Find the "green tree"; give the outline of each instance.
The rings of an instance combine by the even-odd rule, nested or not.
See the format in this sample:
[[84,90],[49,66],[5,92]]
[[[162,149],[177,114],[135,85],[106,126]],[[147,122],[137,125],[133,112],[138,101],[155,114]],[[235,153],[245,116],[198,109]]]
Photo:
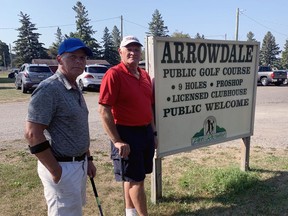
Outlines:
[[113,42],[111,34],[109,33],[109,29],[106,27],[105,27],[103,36],[102,40],[103,46],[103,59],[104,59],[110,63],[110,64],[114,65],[120,62],[118,60],[117,57],[117,53],[119,52],[116,52],[113,46]]
[[90,20],[88,17],[88,12],[83,4],[79,1],[78,1],[75,7],[74,5],[72,9],[76,12],[76,17],[75,15],[76,21],[76,32],[74,33],[70,33],[70,37],[75,37],[79,38],[92,50],[94,59],[101,58],[101,48],[97,41],[93,35],[95,32],[92,27],[93,26],[89,25]]
[[172,33],[171,37],[182,38],[190,38],[192,37],[188,34],[184,34],[183,32],[174,31],[176,32]]
[[8,45],[0,40],[0,66],[8,67],[9,66],[11,62],[9,49]]
[[204,35],[202,33],[202,35],[199,33],[197,33],[194,38],[197,39],[205,39]]
[[16,57],[15,62],[17,66],[19,66],[24,63],[31,63],[32,59],[47,58],[48,58],[47,50],[43,46],[44,44],[39,42],[39,37],[41,34],[34,32],[38,30],[35,26],[30,20],[30,16],[21,12],[20,13],[20,19],[21,27],[16,30],[19,31],[18,38],[15,42],[14,40],[15,45],[14,49],[16,54]]
[[149,24],[148,22],[149,28],[149,32],[147,34],[151,36],[163,36],[161,37],[169,36],[168,33],[168,27],[164,25],[164,20],[163,20],[161,15],[159,11],[159,10],[156,9],[152,15],[152,20]]
[[286,40],[284,47],[284,52],[283,50],[282,55],[281,62],[282,68],[288,69],[288,40]]
[[63,40],[64,37],[63,36],[60,28],[58,26],[57,31],[55,34],[56,38],[56,41],[52,43],[53,44],[49,47],[48,52],[48,54],[50,58],[55,59],[58,53],[58,50],[59,46]]
[[270,31],[268,31],[263,40],[262,45],[260,52],[260,64],[263,65],[270,65],[275,67],[279,66],[279,58],[276,57],[281,53],[281,51],[278,45],[279,44],[276,44],[275,38]]
[[118,26],[114,26],[111,33],[113,45],[113,48],[117,54],[116,56],[117,62],[120,62],[120,57],[118,51],[119,46],[120,48],[121,39],[121,35],[120,30],[116,27]]
[[255,36],[253,32],[249,31],[247,34],[247,41],[254,42],[257,40],[253,37]]

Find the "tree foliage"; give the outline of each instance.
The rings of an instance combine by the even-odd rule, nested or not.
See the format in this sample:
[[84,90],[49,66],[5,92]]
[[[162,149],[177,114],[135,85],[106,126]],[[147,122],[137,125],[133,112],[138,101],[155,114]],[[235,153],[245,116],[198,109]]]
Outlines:
[[118,63],[119,63],[119,61],[117,57],[118,52],[114,49],[113,39],[110,33],[109,34],[109,29],[106,27],[105,26],[104,32],[103,39],[102,37],[103,49],[103,59],[107,60],[110,64],[114,65]]
[[74,33],[70,33],[70,37],[75,37],[79,38],[92,50],[94,59],[101,58],[101,53],[100,46],[96,39],[93,36],[95,32],[92,27],[93,26],[89,25],[90,20],[88,17],[88,12],[83,4],[79,1],[78,1],[75,6],[74,5],[72,9],[76,12],[76,17],[75,15],[76,21],[76,32]]
[[284,46],[284,49],[282,53],[282,57],[281,62],[282,68],[288,69],[288,40],[286,40],[286,42]]
[[152,15],[152,20],[149,24],[148,22],[149,28],[149,30],[148,35],[153,36],[160,36],[164,37],[168,36],[168,27],[164,25],[164,20],[163,20],[161,15],[159,11],[159,10],[156,9]]
[[58,53],[58,48],[62,41],[63,41],[64,37],[63,37],[61,29],[58,26],[57,31],[55,34],[56,39],[49,48],[48,51],[47,51],[50,58],[55,59]]
[[117,26],[114,26],[111,33],[112,38],[113,46],[115,50],[118,50],[119,47],[121,42],[121,33],[119,29],[118,30]]
[[114,26],[112,31],[111,33],[113,45],[113,50],[115,50],[116,57],[115,55],[115,57],[118,62],[120,62],[120,57],[118,51],[119,46],[120,48],[121,38],[121,33],[119,29],[118,30],[117,26]]
[[8,45],[0,40],[0,66],[8,67],[10,65],[11,61],[9,53],[9,49]]
[[185,34],[182,32],[175,31],[175,32],[171,34],[171,37],[182,38],[190,38],[192,37],[188,34]]
[[198,32],[195,36],[195,39],[205,39],[205,37],[202,33],[202,35],[199,33]]
[[254,38],[254,33],[250,31],[247,33],[247,41],[253,42],[257,40]]
[[48,56],[46,50],[43,46],[44,44],[39,42],[39,36],[42,35],[36,32],[34,32],[38,30],[35,26],[30,20],[30,16],[21,12],[20,13],[20,19],[21,27],[16,30],[19,31],[18,38],[15,42],[15,46],[14,48],[17,57],[15,61],[17,66],[18,66],[24,63],[31,63],[32,59],[47,58],[48,58]]
[[263,65],[269,65],[274,66],[279,65],[279,60],[277,57],[281,52],[279,47],[278,44],[276,44],[275,38],[270,31],[268,31],[263,40],[262,45],[260,52],[260,64]]

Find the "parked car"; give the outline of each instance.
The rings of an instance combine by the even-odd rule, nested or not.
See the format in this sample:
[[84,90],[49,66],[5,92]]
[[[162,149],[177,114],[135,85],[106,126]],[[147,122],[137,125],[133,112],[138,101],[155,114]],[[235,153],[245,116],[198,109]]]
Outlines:
[[287,74],[287,79],[284,80],[283,84],[286,85],[288,84],[288,70],[285,70]]
[[145,64],[145,60],[143,60],[139,62],[138,66],[141,68],[145,70],[146,68]]
[[258,80],[257,78],[258,83],[261,83],[261,85],[266,86],[271,83],[276,85],[278,86],[284,83],[287,78],[287,72],[284,70],[271,70],[273,69],[269,66],[259,66],[258,71]]
[[38,86],[40,82],[53,75],[53,73],[50,68],[50,67],[45,64],[32,64],[24,63],[20,68],[19,72],[16,77],[15,81],[15,85],[16,89],[21,89],[23,93],[27,93],[28,91],[32,91]]
[[90,89],[99,90],[101,83],[102,79],[108,68],[107,66],[96,64],[92,64],[94,65],[87,65],[83,73],[77,77],[76,81],[80,89],[83,90]]
[[19,69],[17,68],[13,68],[12,70],[11,68],[11,72],[8,74],[8,78],[12,78],[11,79],[15,78],[19,71]]

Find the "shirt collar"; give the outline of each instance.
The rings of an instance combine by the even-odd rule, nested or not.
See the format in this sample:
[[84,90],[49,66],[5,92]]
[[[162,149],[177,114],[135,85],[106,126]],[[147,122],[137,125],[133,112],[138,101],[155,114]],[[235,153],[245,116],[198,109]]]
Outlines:
[[63,73],[60,72],[62,71],[57,70],[56,73],[56,75],[61,83],[64,85],[67,90],[69,90],[73,88],[72,86],[66,78]]
[[[120,66],[124,72],[132,76],[133,76],[128,70],[124,63],[121,61],[120,64]],[[140,78],[142,73],[140,67],[137,67],[137,71],[139,72],[140,76]]]

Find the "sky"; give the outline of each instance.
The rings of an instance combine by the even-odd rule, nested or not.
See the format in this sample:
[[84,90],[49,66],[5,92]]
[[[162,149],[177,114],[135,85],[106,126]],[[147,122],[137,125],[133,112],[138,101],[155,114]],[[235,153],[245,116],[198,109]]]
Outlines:
[[[106,0],[102,1],[92,0],[81,0],[82,4],[86,7],[90,24],[96,32],[93,36],[101,43],[105,27],[108,27],[110,34],[115,24],[121,31],[121,15],[123,18],[123,36],[130,35],[134,35],[139,38],[140,42],[144,43],[146,34],[149,30],[148,23],[152,21],[152,16],[156,9],[160,11],[164,25],[168,27],[169,33],[180,32],[194,37],[198,33],[204,35],[206,39],[225,40],[235,40],[237,7],[239,10],[238,41],[247,41],[247,33],[250,31],[254,33],[254,38],[261,43],[269,30],[275,38],[276,42],[282,51],[288,37],[288,0],[276,0],[272,1],[266,0],[184,0],[145,0],[141,1],[129,0]],[[0,10],[0,40],[13,48],[14,44],[13,42],[18,39],[18,32],[16,29],[21,26],[19,15],[20,11],[30,16],[30,20],[38,30],[34,32],[40,33],[39,42],[44,43],[44,47],[48,48],[56,39],[55,34],[58,26],[61,30],[63,35],[76,31],[75,20],[76,12],[72,9],[76,4],[77,1],[71,0],[2,0]]]

